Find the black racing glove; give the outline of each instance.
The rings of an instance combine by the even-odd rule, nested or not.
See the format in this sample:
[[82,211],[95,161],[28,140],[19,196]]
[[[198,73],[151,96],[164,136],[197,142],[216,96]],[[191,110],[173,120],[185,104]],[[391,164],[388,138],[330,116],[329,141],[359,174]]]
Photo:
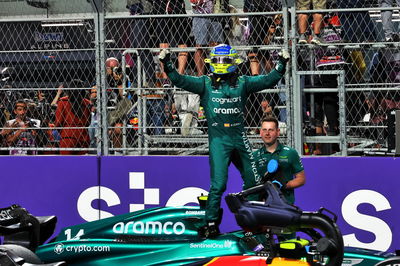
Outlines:
[[173,64],[172,66],[170,51],[167,49],[162,49],[158,57],[160,62],[163,63],[164,67],[164,71],[165,73],[169,73],[173,71],[174,69]]
[[290,57],[290,55],[287,50],[283,49],[278,54],[279,57],[278,62],[275,67],[276,71],[282,74],[284,74],[286,70],[286,66],[288,61],[289,61]]

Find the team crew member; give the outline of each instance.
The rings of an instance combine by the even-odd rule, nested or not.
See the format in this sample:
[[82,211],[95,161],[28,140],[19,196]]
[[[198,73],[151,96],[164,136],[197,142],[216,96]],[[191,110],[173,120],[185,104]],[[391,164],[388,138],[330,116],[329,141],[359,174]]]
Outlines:
[[254,159],[255,159],[259,175],[264,175],[267,169],[268,162],[272,159],[277,159],[279,166],[279,173],[282,174],[278,178],[282,186],[281,189],[282,193],[289,203],[293,204],[295,200],[294,193],[294,189],[299,187],[305,184],[305,175],[303,166],[299,155],[295,149],[283,145],[277,140],[280,134],[280,130],[278,127],[278,122],[276,118],[272,117],[266,117],[262,119],[261,125],[260,134],[265,146],[254,152]]
[[284,74],[289,55],[285,50],[274,70],[267,75],[262,75],[253,77],[247,76],[239,76],[236,72],[237,64],[241,62],[236,51],[224,43],[213,48],[210,55],[211,59],[205,59],[210,65],[212,75],[196,77],[178,74],[170,60],[169,50],[163,49],[158,57],[164,65],[164,70],[174,85],[190,92],[200,95],[201,104],[204,108],[208,124],[209,142],[209,158],[211,174],[211,185],[208,197],[206,209],[204,233],[205,237],[216,237],[219,233],[218,225],[220,204],[222,195],[226,189],[228,166],[232,161],[240,172],[244,182],[244,188],[252,187],[260,181],[261,177],[258,173],[253,160],[252,148],[246,135],[243,113],[248,95],[275,86]]

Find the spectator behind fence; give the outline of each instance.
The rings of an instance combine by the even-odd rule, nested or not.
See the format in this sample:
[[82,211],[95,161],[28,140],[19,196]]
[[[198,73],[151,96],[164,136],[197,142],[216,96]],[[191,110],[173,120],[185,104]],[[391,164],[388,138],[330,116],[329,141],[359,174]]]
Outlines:
[[[111,127],[109,133],[113,149],[114,148],[122,148],[123,140],[123,127],[126,122],[128,113],[132,106],[132,101],[136,96],[136,94],[124,92],[124,74],[126,79],[125,87],[129,87],[130,85],[129,77],[123,73],[123,70],[118,59],[114,57],[108,57],[105,63],[106,69],[106,78],[107,82],[106,87],[107,107],[108,125]],[[96,119],[96,116],[92,115],[92,119]]]
[[[317,45],[321,44],[321,29],[323,17],[323,14],[319,13],[312,13],[313,19],[313,30],[312,34],[311,43]],[[326,0],[296,0],[296,6],[297,10],[310,10],[311,8],[317,10],[322,9],[326,9]],[[300,13],[298,15],[298,29],[300,34],[298,44],[308,44],[308,38],[306,34],[308,22],[308,14]]]
[[[221,22],[221,18],[215,17],[194,17],[192,29],[197,49],[194,56],[195,63],[198,76],[201,76],[205,74],[204,50],[202,47],[208,46],[213,47],[223,42],[224,38],[223,30],[223,26]],[[190,0],[194,14],[204,14],[223,13],[227,13],[229,9],[229,0],[219,0],[215,1],[211,0]]]
[[[90,101],[90,110],[91,114],[90,125],[88,130],[90,141],[90,148],[97,148],[97,140],[96,131],[98,130],[99,118],[96,105],[97,101],[97,90],[95,86],[94,87],[90,89],[89,99]],[[96,154],[96,152],[90,151],[90,153],[95,154]]]
[[110,57],[106,59],[105,64],[106,69],[107,95],[107,105],[110,106],[115,106],[120,99],[122,98],[123,94],[123,85],[122,87],[123,81],[123,72],[118,59],[114,57]]
[[[132,48],[139,48],[138,52],[145,75],[144,79],[142,80],[142,84],[138,84],[138,86],[145,85],[149,87],[154,87],[155,83],[155,65],[153,56],[151,50],[146,48],[152,48],[154,45],[152,41],[152,37],[151,22],[150,18],[140,18],[140,15],[149,15],[153,14],[153,1],[156,5],[160,1],[144,0],[127,0],[127,6],[126,6],[129,11],[131,16],[135,16],[135,18],[130,20],[131,24],[131,34],[130,40]],[[137,83],[137,79],[132,81]]]
[[[265,73],[269,73],[273,67],[270,51],[268,50],[260,50],[259,47],[270,45],[271,36],[270,29],[275,24],[274,15],[253,15],[249,17],[249,27],[250,29],[249,44],[253,48],[249,51],[248,56],[250,63],[250,69],[251,75],[256,76]],[[263,94],[260,93],[250,94],[246,109],[246,121],[247,125],[250,129],[249,133],[252,134],[256,133],[258,129],[259,123],[262,117],[262,113],[260,106],[263,99]],[[272,12],[281,10],[281,5],[279,0],[248,0],[247,7],[248,5],[248,12]]]
[[3,86],[1,93],[2,99],[2,103],[5,109],[6,114],[8,115],[12,115],[15,106],[14,105],[17,100],[25,98],[22,91],[13,89],[11,85],[7,84]]
[[[168,48],[172,45],[177,46],[180,48],[186,48],[189,41],[190,31],[190,21],[188,17],[174,17],[170,18],[154,18],[153,25],[156,39],[160,48]],[[153,7],[153,13],[157,15],[180,14],[186,14],[185,4],[184,0],[162,0]],[[185,71],[188,59],[188,52],[183,51],[178,53],[178,73],[183,74]],[[168,83],[166,74],[162,71],[163,84]]]
[[165,126],[165,133],[168,134],[180,134],[180,122],[177,111],[174,104],[170,106],[166,106],[165,109],[165,114],[166,118],[164,126]]
[[[249,43],[249,37],[250,31],[249,26],[242,23],[239,16],[231,16],[229,22],[229,30],[227,34],[227,38],[230,45],[233,46],[247,46]],[[239,52],[239,56],[243,62],[247,61],[247,58],[246,51],[237,51]],[[239,13],[235,6],[231,5],[229,5],[229,13],[234,14],[235,14]],[[244,71],[243,69],[242,72]]]
[[[27,106],[26,116],[32,119],[40,121],[40,127],[45,128],[49,127],[50,119],[54,118],[54,110],[51,109],[49,104],[46,99],[44,92],[40,90],[35,90],[29,99],[22,99],[26,102]],[[39,147],[47,147],[50,141],[47,134],[45,130],[37,130],[36,139],[36,145]]]
[[[208,46],[213,47],[223,42],[224,40],[224,28],[226,25],[227,18],[215,17],[194,17],[192,21],[192,30],[194,37],[196,47],[199,48],[195,51],[194,58],[198,77],[205,74],[205,61],[204,63],[205,55],[205,49],[203,48]],[[189,129],[193,126],[197,126],[194,117],[198,117],[198,113],[200,106],[200,99],[198,95],[186,95],[181,96],[186,100],[180,101],[176,99],[176,110],[180,113],[181,124],[182,126],[181,133],[185,136],[191,134],[202,134],[197,128]],[[208,14],[229,13],[229,0],[190,0],[194,14]]]
[[[377,34],[376,27],[370,16],[369,11],[345,12],[340,11],[338,13],[341,25],[341,38],[343,42],[360,43],[375,42]],[[346,61],[351,63],[351,67],[350,70],[345,72],[346,83],[365,83],[365,73],[367,70],[367,64],[365,58],[365,53],[368,51],[364,49],[351,49],[348,56],[344,55],[347,59]],[[360,111],[363,101],[358,91],[349,91],[346,95],[346,105],[352,107],[347,111],[348,122],[350,126],[357,125],[362,118]],[[337,0],[336,2],[337,8],[341,9],[360,8],[366,8],[368,3],[366,0]]]
[[[14,120],[14,121],[8,128],[6,122],[3,125],[3,127],[1,131],[0,132],[0,146],[3,147],[8,147],[7,138],[8,135],[12,133],[15,129],[14,128],[18,127],[19,123],[18,122]],[[8,151],[0,151],[1,156],[2,155],[7,155],[11,153]]]
[[5,144],[9,147],[16,147],[10,150],[10,155],[36,155],[38,151],[34,150],[22,149],[17,148],[33,148],[37,147],[37,130],[34,129],[40,127],[40,120],[30,118],[26,116],[27,110],[27,103],[23,100],[17,100],[14,106],[14,110],[13,111],[16,119],[8,120],[5,125],[5,129],[3,129],[2,133],[5,137]]
[[[163,92],[164,98],[160,104],[151,99],[153,98],[147,98],[159,106],[156,113],[150,117],[154,124],[159,124],[164,121],[166,121],[166,115],[162,115],[161,112],[163,107],[168,110],[173,109],[179,113],[178,116],[181,120],[181,124],[185,126],[181,132],[186,136],[192,123],[192,114],[197,112],[199,107],[199,99],[197,95],[191,94],[183,94],[176,90],[179,89],[175,87],[174,91],[170,90]],[[160,48],[168,48],[171,42],[172,43],[180,48],[186,48],[189,41],[191,21],[186,17],[184,18],[179,18],[157,19],[155,22],[155,31]],[[153,6],[157,13],[162,14],[186,14],[185,5],[185,1],[181,0],[168,1],[164,0],[158,5]],[[178,52],[178,73],[184,74],[188,60],[188,52]],[[162,83],[164,88],[169,88],[170,86],[166,73],[162,72]],[[155,128],[155,134],[164,133],[164,130]],[[165,97],[165,94],[173,94],[173,97]],[[151,106],[148,110],[154,110]],[[161,64],[162,70],[164,66]]]
[[61,97],[58,102],[56,111],[55,124],[56,127],[63,127],[60,131],[61,138],[59,147],[62,149],[69,148],[76,148],[80,150],[60,150],[60,154],[65,155],[81,155],[87,153],[87,149],[89,146],[90,141],[87,128],[90,123],[90,102],[86,97],[86,90],[82,88],[85,86],[81,80],[72,80],[66,87],[71,88],[66,92],[67,96]]
[[[263,64],[265,68],[265,72],[268,73],[273,68],[273,64],[268,50],[259,50],[258,47],[269,45],[271,36],[270,31],[270,27],[274,25],[274,15],[254,15],[249,17],[249,25],[250,29],[249,44],[253,47],[248,55],[250,62],[250,69],[252,75],[258,75],[262,72],[261,68],[261,64]],[[276,0],[251,0],[250,3],[248,12],[272,12],[281,10],[281,6],[280,1]]]
[[[339,12],[339,16],[340,22],[342,26],[342,39],[346,42],[357,43],[368,42],[372,42],[376,40],[376,29],[374,24],[370,16],[368,11],[358,11],[356,12]],[[341,9],[360,8],[364,8],[368,5],[366,0],[337,0],[336,2],[337,8]]]
[[[165,133],[164,126],[166,119],[165,109],[171,109],[173,102],[172,97],[177,97],[177,101],[186,100],[180,98],[179,95],[172,96],[172,91],[170,88],[169,80],[163,70],[163,66],[161,63],[161,74],[157,77],[162,79],[156,86],[161,88],[147,91],[146,97],[147,109],[147,120],[151,129],[147,132],[150,134],[160,135]],[[177,46],[180,48],[186,48],[189,41],[190,29],[190,22],[188,17],[172,17],[167,18],[154,18],[153,23],[155,39],[160,48],[167,48],[171,46]],[[152,13],[156,15],[181,14],[186,14],[185,1],[181,0],[174,0],[172,1],[162,0],[153,4],[153,9]],[[178,53],[178,72],[182,74],[184,73],[187,65],[188,57],[188,51],[183,51]]]
[[272,106],[271,105],[269,100],[265,99],[261,102],[261,109],[263,114],[261,118],[262,119],[264,117],[272,117],[276,118],[278,117],[274,112],[274,107]]
[[[5,147],[6,145],[6,138],[8,134],[12,133],[13,129],[11,128],[9,128],[3,127],[0,132],[0,147]],[[0,150],[0,155],[5,155],[9,154],[9,152],[5,150]],[[1,125],[5,126],[4,124]],[[14,127],[13,124],[12,127]],[[17,124],[16,122],[15,125]]]
[[[2,102],[0,102],[0,125],[4,125],[6,121],[7,121],[10,114],[6,108],[6,103]],[[2,91],[0,91],[0,99],[5,100],[5,93]]]
[[[400,40],[399,32],[394,30],[394,26],[392,18],[393,11],[391,10],[382,10],[381,13],[382,22],[384,34],[385,39],[383,40],[390,42],[399,42]],[[392,7],[393,5],[393,0],[379,0],[379,6],[383,8]],[[400,0],[396,0],[396,6],[400,8]]]

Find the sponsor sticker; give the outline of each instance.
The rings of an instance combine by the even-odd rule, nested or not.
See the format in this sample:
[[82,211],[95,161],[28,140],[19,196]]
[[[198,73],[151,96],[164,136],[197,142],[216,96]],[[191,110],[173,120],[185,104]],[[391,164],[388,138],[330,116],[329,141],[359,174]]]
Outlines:
[[189,247],[192,248],[208,249],[221,248],[227,249],[231,248],[234,244],[232,241],[228,240],[227,240],[222,243],[190,243]]
[[54,252],[59,255],[65,252],[81,253],[84,252],[110,252],[111,248],[110,246],[104,245],[94,245],[92,246],[84,244],[82,245],[75,245],[65,246],[64,244],[60,243],[54,246]]
[[194,215],[205,215],[205,210],[197,210],[193,211],[186,211],[185,214]]
[[212,98],[211,100],[212,102],[216,102],[221,104],[230,103],[234,103],[241,102],[241,97],[239,96],[240,97],[226,98]]
[[237,114],[241,113],[241,112],[240,108],[236,108],[238,107],[234,108],[214,108],[213,111],[215,114]]
[[131,221],[127,223],[121,222],[116,223],[113,227],[113,232],[117,234],[157,234],[176,235],[180,235],[184,233],[186,228],[182,222],[178,222],[174,223],[170,221],[167,221],[163,223],[158,221],[149,221],[145,222],[141,221],[133,222],[135,221]]

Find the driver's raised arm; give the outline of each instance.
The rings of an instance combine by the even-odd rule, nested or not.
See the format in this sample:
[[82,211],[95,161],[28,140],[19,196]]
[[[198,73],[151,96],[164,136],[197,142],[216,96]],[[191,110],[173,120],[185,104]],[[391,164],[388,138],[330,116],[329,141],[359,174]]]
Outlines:
[[159,59],[164,65],[164,71],[172,82],[172,84],[187,91],[200,95],[204,93],[205,87],[206,82],[211,82],[211,79],[206,76],[196,77],[186,75],[182,75],[177,72],[173,64],[170,59],[170,53],[168,49],[164,49],[160,52]]
[[277,84],[282,77],[284,75],[274,70],[272,70],[269,74],[265,75],[253,76],[242,76],[245,80],[247,94],[252,93],[272,88]]
[[290,57],[289,53],[283,49],[279,54],[279,59],[275,67],[271,72],[266,75],[254,76],[245,76],[246,82],[245,81],[246,87],[246,91],[248,94],[260,91],[267,89],[272,88],[276,85],[286,72],[287,63]]

